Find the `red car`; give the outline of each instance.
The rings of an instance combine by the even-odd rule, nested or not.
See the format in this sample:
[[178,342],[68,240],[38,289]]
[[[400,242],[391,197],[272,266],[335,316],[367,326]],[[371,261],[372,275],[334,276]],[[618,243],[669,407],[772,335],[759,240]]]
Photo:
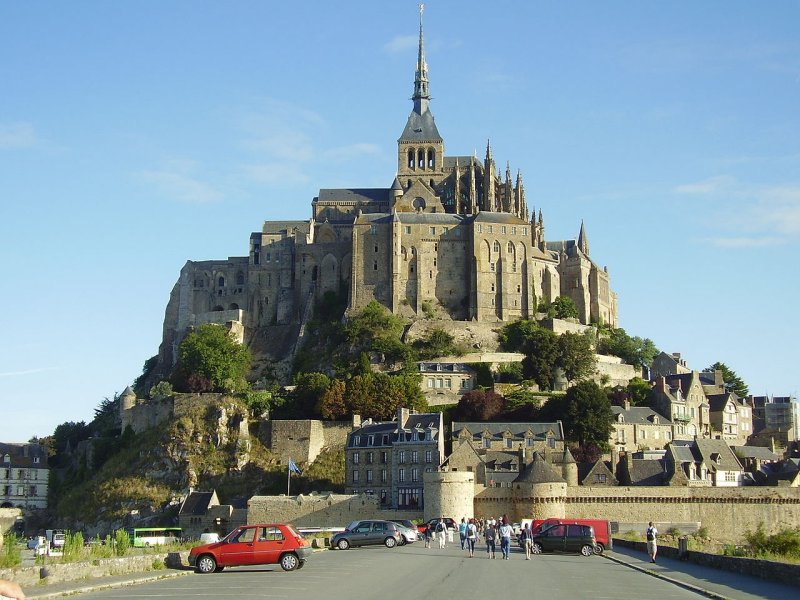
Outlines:
[[301,568],[312,553],[311,544],[289,524],[254,524],[239,527],[218,542],[193,547],[189,555],[189,564],[195,567],[198,573],[209,573],[222,571],[226,566],[236,566],[270,564],[279,564],[283,570],[288,571]]

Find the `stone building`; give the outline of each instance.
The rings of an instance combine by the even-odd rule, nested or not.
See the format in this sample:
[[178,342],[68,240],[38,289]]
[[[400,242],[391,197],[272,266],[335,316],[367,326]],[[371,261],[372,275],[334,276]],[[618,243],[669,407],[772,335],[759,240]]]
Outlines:
[[418,413],[399,407],[395,421],[373,423],[370,419],[354,426],[353,430],[348,436],[345,451],[345,491],[351,494],[364,494],[378,497],[381,506],[402,509],[419,509],[424,508],[423,473],[437,471],[444,457],[444,437],[442,413]]
[[740,443],[744,444],[753,433],[752,418],[752,410],[749,405],[747,399],[740,398],[732,392],[707,395],[709,411],[713,435],[734,444]]
[[633,407],[626,401],[625,406],[612,406],[611,410],[614,415],[613,428],[609,444],[617,452],[635,452],[650,449],[663,449],[672,439],[674,425],[670,420],[649,407]]
[[38,443],[0,443],[0,507],[7,508],[42,509],[47,507],[47,497],[49,472],[46,449]]
[[[509,164],[502,173],[487,142],[484,159],[469,155],[445,155],[445,142],[430,111],[431,97],[421,21],[411,112],[397,142],[397,165],[388,188],[321,189],[312,202],[311,220],[269,221],[249,237],[249,255],[222,260],[188,261],[182,269],[167,306],[157,376],[165,374],[174,363],[177,346],[189,327],[206,321],[241,327],[243,338],[274,357],[283,352],[291,352],[301,326],[311,315],[315,304],[334,294],[347,300],[348,310],[360,309],[374,300],[396,313],[410,318],[436,312],[454,320],[492,323],[535,317],[539,302],[550,302],[561,295],[574,299],[582,323],[601,322],[617,327],[617,302],[607,269],[599,267],[590,256],[587,231],[581,222],[576,240],[546,241],[543,213],[529,209],[521,172],[513,175]],[[260,329],[269,327],[272,346],[257,346]],[[287,344],[275,342],[282,332]]]
[[507,423],[485,422],[454,422],[452,424],[452,434],[453,450],[465,442],[470,441],[476,449],[481,449],[497,451],[513,451],[526,450],[529,456],[535,451],[557,453],[564,453],[565,445],[562,422],[558,421],[554,423]]
[[665,376],[656,379],[651,395],[650,406],[659,413],[669,418],[674,424],[673,439],[691,440],[697,437],[709,437],[711,433],[711,428],[709,407],[698,371]]
[[421,376],[421,388],[429,406],[458,403],[461,396],[474,388],[476,381],[476,370],[465,363],[443,360],[417,362],[419,372]]

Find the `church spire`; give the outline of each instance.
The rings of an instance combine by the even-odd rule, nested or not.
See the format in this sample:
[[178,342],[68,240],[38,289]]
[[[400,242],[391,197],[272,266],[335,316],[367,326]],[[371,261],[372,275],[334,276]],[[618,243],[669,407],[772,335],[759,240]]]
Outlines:
[[428,110],[430,98],[428,88],[428,84],[427,65],[425,60],[424,51],[423,18],[424,4],[419,4],[419,10],[420,16],[419,37],[418,58],[415,76],[415,83],[413,99],[415,112],[422,114]]
[[585,229],[583,220],[582,220],[579,234],[577,242],[578,247],[584,255],[588,256],[589,254],[588,238]]

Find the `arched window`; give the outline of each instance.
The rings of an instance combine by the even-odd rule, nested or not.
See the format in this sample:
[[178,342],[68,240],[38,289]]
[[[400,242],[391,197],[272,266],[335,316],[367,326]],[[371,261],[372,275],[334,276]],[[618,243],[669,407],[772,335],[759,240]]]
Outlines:
[[429,149],[428,152],[428,165],[427,165],[429,169],[434,169],[435,167],[435,152],[433,149]]
[[501,247],[499,241],[495,241],[493,247],[494,252],[499,253],[501,252]]
[[415,150],[411,149],[408,152],[408,168],[413,169],[414,169],[415,165],[414,155],[414,151]]
[[512,254],[514,253],[514,246],[512,242],[508,242],[507,247],[507,253]]
[[225,285],[225,278],[221,276],[221,277],[218,278],[218,287],[224,287]]
[[243,285],[245,282],[245,277],[243,272],[239,271],[236,276],[236,284],[239,285]]
[[417,155],[417,159],[418,164],[417,165],[420,169],[424,169],[425,165],[425,155],[424,150],[420,149],[419,148]]

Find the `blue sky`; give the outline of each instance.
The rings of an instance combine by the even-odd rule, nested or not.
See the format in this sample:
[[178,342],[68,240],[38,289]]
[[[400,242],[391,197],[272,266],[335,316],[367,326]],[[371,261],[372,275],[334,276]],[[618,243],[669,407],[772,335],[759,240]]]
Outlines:
[[[246,255],[249,236],[265,220],[310,218],[310,202],[321,187],[389,187],[395,174],[396,143],[411,109],[418,19],[416,2],[262,2],[143,1],[0,2],[0,255],[3,271],[0,359],[0,441],[18,441],[50,433],[61,421],[90,419],[100,400],[124,389],[157,350],[168,296],[185,261]],[[543,209],[547,240],[574,238],[585,220],[593,260],[608,267],[619,299],[620,323],[630,334],[649,337],[664,351],[679,351],[696,370],[722,360],[746,380],[754,394],[797,394],[800,209],[800,4],[796,2],[494,2],[427,2],[424,27],[433,111],[448,154],[483,154],[489,138],[497,161],[523,173],[528,205]]]

